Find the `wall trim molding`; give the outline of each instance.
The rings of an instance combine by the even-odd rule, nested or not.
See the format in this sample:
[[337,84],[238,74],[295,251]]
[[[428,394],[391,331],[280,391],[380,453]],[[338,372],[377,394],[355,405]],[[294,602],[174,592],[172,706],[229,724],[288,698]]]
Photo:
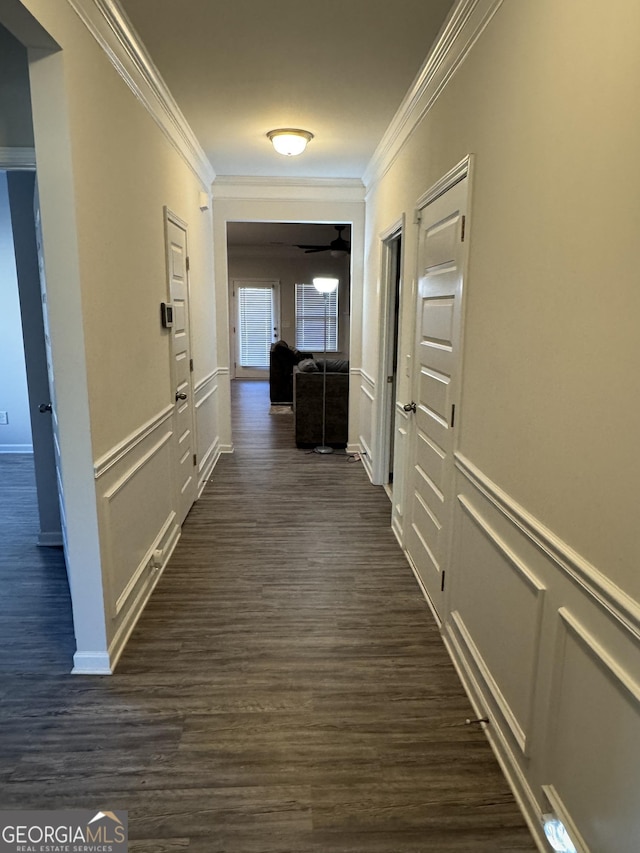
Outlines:
[[568,576],[605,610],[630,632],[636,640],[640,640],[640,606],[620,588],[603,575],[600,571],[513,499],[462,454],[455,452],[455,466],[469,482],[473,485],[506,517],[519,529]]
[[217,369],[210,372],[200,379],[194,384],[194,393],[196,394],[200,392],[208,383],[215,380],[219,374],[219,370]]
[[129,453],[147,437],[173,415],[175,406],[170,404],[132,433],[94,462],[94,476],[96,480],[101,477]]
[[130,21],[116,0],[66,0],[98,43],[119,75],[156,123],[166,138],[200,181],[207,192],[215,178],[215,172],[205,153]]
[[33,455],[33,445],[29,444],[0,444],[0,454],[22,454]]
[[[501,727],[496,725],[484,725],[483,731],[520,808],[534,839],[541,851],[548,849],[540,820],[540,811],[533,792]],[[452,630],[449,622],[442,632],[443,641],[477,717],[484,717],[488,715],[482,690],[473,672],[466,664],[458,636]]]
[[640,683],[621,667],[596,639],[565,606],[558,608],[558,615],[566,627],[577,637],[589,656],[606,671],[610,679],[614,679],[619,688],[628,693],[634,704],[640,708]]
[[471,172],[473,155],[468,155],[458,163],[430,187],[415,203],[415,210],[418,218],[422,210],[444,194],[461,181],[465,179]]
[[386,174],[405,145],[467,56],[504,0],[459,0],[451,12],[419,73],[389,125],[364,172],[363,180],[368,192]]
[[[485,662],[466,625],[459,611],[452,611],[447,626],[447,631],[451,634],[454,626],[457,634],[458,645],[462,642],[467,654],[481,677],[482,681],[500,712],[519,748],[523,755],[527,755],[527,734],[518,721],[509,704]],[[461,666],[468,667],[467,659],[463,653],[460,663]]]
[[0,147],[0,169],[5,170],[26,170],[33,171],[36,167],[36,163],[35,148],[31,147]]
[[219,176],[215,179],[212,189],[213,200],[284,200],[307,201],[355,201],[360,202],[364,200],[364,185],[360,179],[277,177]]
[[556,790],[554,785],[542,785],[542,790],[551,807],[550,811],[558,816],[567,829],[571,839],[577,846],[581,853],[590,853],[590,849],[587,845],[572,818],[562,799]]
[[155,550],[165,537],[170,529],[175,520],[176,516],[175,511],[171,511],[151,546],[138,565],[116,601],[114,605],[115,611],[115,616],[118,616],[127,602],[145,571],[148,569]]
[[[181,531],[177,525],[169,525],[162,528],[169,534],[163,549],[162,564],[154,571],[149,573],[139,586],[138,592],[109,646],[110,674],[114,671],[121,655],[131,635],[171,557],[180,537]],[[159,544],[161,540],[158,536],[156,540]]]
[[74,665],[71,673],[75,675],[112,675],[113,671],[108,652],[76,652],[73,657]]

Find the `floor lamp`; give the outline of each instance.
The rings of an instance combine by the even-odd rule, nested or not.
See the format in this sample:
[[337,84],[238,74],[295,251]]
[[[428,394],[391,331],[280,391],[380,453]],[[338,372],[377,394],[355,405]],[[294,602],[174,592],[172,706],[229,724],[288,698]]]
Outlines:
[[314,452],[320,454],[329,454],[333,453],[333,448],[326,445],[325,439],[326,417],[326,405],[327,339],[327,325],[328,323],[327,310],[329,295],[337,289],[340,280],[334,278],[318,277],[313,279],[313,285],[319,293],[323,294],[324,300],[324,349],[323,372],[322,413],[322,445],[314,447]]

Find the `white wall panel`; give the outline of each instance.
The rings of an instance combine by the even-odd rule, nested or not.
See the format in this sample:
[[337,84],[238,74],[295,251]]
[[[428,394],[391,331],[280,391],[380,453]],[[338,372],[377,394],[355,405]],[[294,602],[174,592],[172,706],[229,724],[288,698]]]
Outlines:
[[179,530],[174,509],[175,495],[172,460],[175,412],[174,406],[170,406],[94,463],[101,528],[103,532],[102,550],[110,660],[113,667],[178,538]]
[[545,587],[469,498],[460,495],[457,527],[458,545],[453,598],[455,606],[454,621],[476,666],[483,672],[485,683],[523,753],[526,749],[534,690],[537,679],[537,665]]
[[453,558],[448,570],[448,612],[443,627],[445,640],[477,713],[490,719],[485,731],[533,829],[540,835],[539,815],[554,810],[568,826],[580,853],[636,852],[640,838],[637,769],[640,764],[640,674],[637,665],[640,642],[637,608],[603,581],[599,572],[462,455],[457,453],[456,501]]
[[360,406],[359,404],[360,422],[359,433],[358,437],[363,463],[369,477],[372,478],[373,468],[372,449],[374,445],[372,432],[375,410],[376,381],[361,369],[356,375],[352,375],[352,380],[358,380]]
[[[626,669],[615,654],[604,646],[601,638],[596,636],[566,607],[558,610],[558,639],[556,648],[546,767],[549,780],[553,780],[553,788],[573,822],[578,826],[592,852],[614,850],[618,853],[637,853],[640,843],[637,819],[640,812],[640,793],[636,781],[640,758],[640,672]],[[610,831],[611,825],[616,827],[615,848]],[[626,642],[633,642],[627,634]]]
[[218,417],[219,399],[217,370],[195,385],[195,400],[198,480],[198,495],[200,495],[211,473],[220,454],[220,437],[218,433]]
[[408,439],[409,420],[407,414],[403,409],[401,405],[397,404],[395,411],[394,453],[393,468],[394,475],[392,497],[392,527],[399,542],[402,546],[404,539],[404,510]]

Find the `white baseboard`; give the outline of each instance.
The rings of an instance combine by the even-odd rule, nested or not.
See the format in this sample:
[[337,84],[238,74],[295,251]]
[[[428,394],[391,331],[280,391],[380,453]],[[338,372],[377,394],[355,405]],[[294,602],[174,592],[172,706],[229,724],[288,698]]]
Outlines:
[[72,670],[72,674],[77,675],[112,675],[113,671],[110,662],[110,655],[106,652],[76,652],[74,655],[74,666]]
[[61,531],[42,531],[38,534],[37,545],[40,547],[62,547],[64,543]]

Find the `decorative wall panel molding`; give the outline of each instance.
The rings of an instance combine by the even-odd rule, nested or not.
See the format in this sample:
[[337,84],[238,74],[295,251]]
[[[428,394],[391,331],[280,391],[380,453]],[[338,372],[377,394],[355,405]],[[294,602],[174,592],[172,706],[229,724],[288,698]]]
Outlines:
[[537,840],[542,840],[540,816],[552,809],[563,819],[580,851],[612,850],[635,853],[632,827],[637,824],[637,768],[640,764],[640,678],[638,674],[640,639],[635,628],[635,603],[630,604],[593,567],[467,459],[458,452],[453,554],[447,573],[447,610],[442,635],[474,706],[491,720],[485,731]]
[[166,407],[140,427],[116,445],[104,455],[94,462],[94,475],[97,480],[111,468],[131,453],[142,442],[159,427],[171,418],[174,413],[175,406],[171,404]]
[[477,468],[474,464],[460,453],[456,453],[456,467],[478,490],[488,498],[497,509],[515,525],[559,568],[576,582],[603,608],[623,624],[636,638],[640,640],[640,605],[609,580],[592,564],[585,559],[519,504]]
[[217,379],[220,374],[218,370],[214,370],[197,382],[194,389],[197,447],[198,473],[198,484],[197,493],[199,498],[205,486],[221,453],[220,438],[217,429],[219,400]]
[[620,853],[636,853],[638,842],[637,834],[638,802],[638,768],[640,764],[640,685],[637,668],[630,670],[624,663],[624,644],[634,644],[636,656],[639,648],[629,635],[619,630],[620,643],[606,647],[610,641],[594,631],[568,607],[562,607],[557,611],[559,627],[554,659],[553,684],[549,713],[550,721],[548,736],[545,740],[545,794],[551,791],[561,801],[564,814],[582,836],[580,850],[615,850]]
[[213,198],[217,200],[244,200],[301,201],[316,202],[320,201],[337,202],[362,202],[364,198],[364,186],[361,179],[310,178],[276,178],[233,176],[218,176],[212,188]]

